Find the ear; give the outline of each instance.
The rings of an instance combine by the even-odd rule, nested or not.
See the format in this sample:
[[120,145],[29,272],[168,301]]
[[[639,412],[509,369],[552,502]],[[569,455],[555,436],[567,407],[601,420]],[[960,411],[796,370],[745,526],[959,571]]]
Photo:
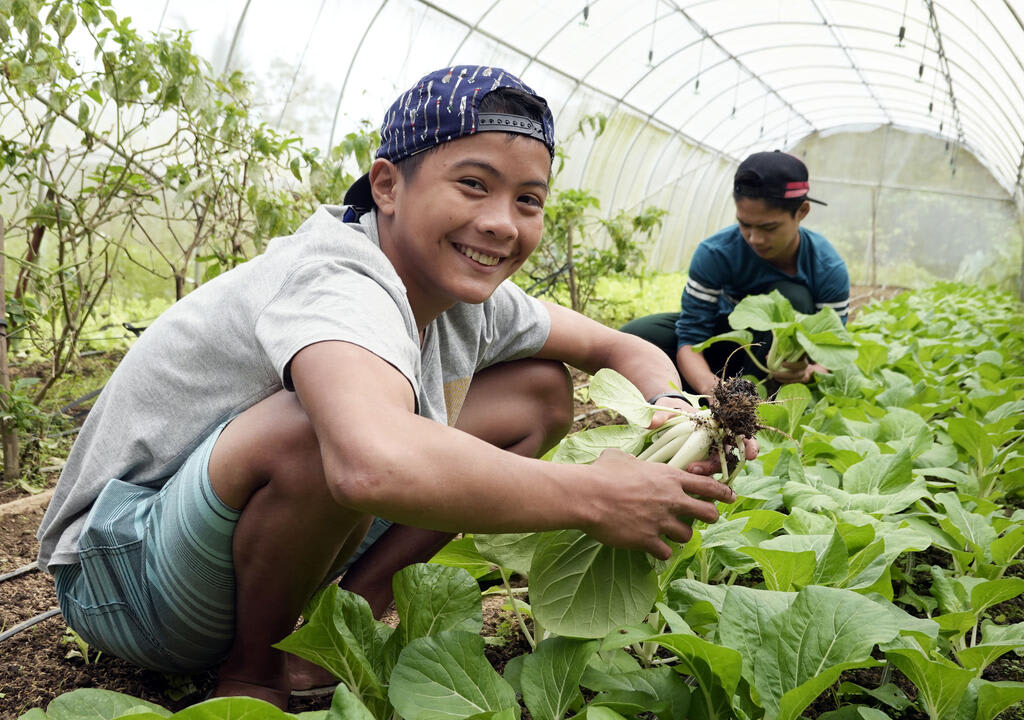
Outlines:
[[400,173],[395,164],[383,158],[377,158],[369,170],[369,180],[374,201],[377,206],[378,214],[389,215],[394,214],[394,208],[396,189],[401,180]]
[[795,217],[798,223],[803,221],[809,213],[810,209],[810,202],[805,200],[798,210]]

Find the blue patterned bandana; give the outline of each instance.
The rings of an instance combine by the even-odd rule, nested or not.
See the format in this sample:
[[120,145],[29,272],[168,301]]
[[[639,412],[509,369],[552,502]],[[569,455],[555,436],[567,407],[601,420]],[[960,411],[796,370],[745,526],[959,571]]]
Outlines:
[[[375,156],[396,162],[449,141],[479,132],[496,131],[523,134],[543,142],[552,158],[554,154],[554,129],[553,118],[545,100],[515,76],[501,68],[486,66],[462,65],[434,71],[420,79],[412,88],[401,94],[388,110],[380,130],[381,144]],[[545,107],[541,123],[524,116],[504,113],[479,113],[479,102],[489,93],[500,88],[513,88],[533,96]],[[364,210],[374,207],[367,174],[357,180],[345,194],[344,204]]]
[[[493,130],[525,134],[544,143],[552,155],[554,151],[554,134],[553,119],[545,101],[515,76],[500,68],[480,66],[457,66],[433,72],[425,76],[413,87],[399,97],[387,112],[380,130],[381,144],[376,156],[395,162],[445,142],[478,132]],[[498,88],[513,88],[537,97],[545,106],[543,123],[539,124],[529,118],[513,115],[478,113],[478,106],[483,97]]]

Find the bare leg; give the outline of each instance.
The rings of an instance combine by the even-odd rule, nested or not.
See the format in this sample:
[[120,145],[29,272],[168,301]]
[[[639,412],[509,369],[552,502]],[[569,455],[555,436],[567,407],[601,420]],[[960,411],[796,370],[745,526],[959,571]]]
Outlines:
[[[571,380],[564,365],[552,361],[524,360],[491,366],[474,377],[455,427],[511,452],[530,457],[538,457],[556,444],[571,427],[573,412]],[[392,580],[394,574],[408,565],[427,561],[452,538],[452,534],[398,525],[394,525],[352,565],[340,582],[341,587],[358,593],[367,599],[375,617],[379,618],[386,612],[393,599]]]
[[251,695],[286,708],[290,685],[286,670],[286,654],[270,647],[292,631],[305,603],[322,583],[343,547],[358,543],[366,526],[366,515],[338,506],[328,491],[323,473],[318,444],[310,423],[294,395],[281,391],[241,414],[226,427],[213,449],[209,470],[213,488],[227,505],[243,508],[233,539],[236,580],[236,635],[232,649],[220,669],[215,695]]
[[[225,428],[211,455],[210,478],[219,497],[230,506],[243,508],[234,537],[237,602],[236,639],[220,670],[215,695],[250,695],[286,708],[291,688],[316,676],[315,669],[270,646],[291,632],[306,602],[341,561],[350,556],[364,535],[369,518],[361,513],[338,506],[326,487],[317,439],[304,412],[293,394],[280,392],[242,413]],[[572,424],[571,383],[563,365],[549,361],[525,360],[495,366],[475,375],[456,426],[493,444],[523,455],[538,456],[558,441]],[[340,586],[363,595],[379,618],[392,602],[391,578],[406,565],[427,560],[451,538],[451,534],[395,525],[348,570]]]

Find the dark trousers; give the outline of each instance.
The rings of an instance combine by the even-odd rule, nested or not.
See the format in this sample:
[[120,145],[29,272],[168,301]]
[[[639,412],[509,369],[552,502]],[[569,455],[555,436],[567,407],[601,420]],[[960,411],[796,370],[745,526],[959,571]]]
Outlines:
[[[659,347],[675,362],[678,343],[674,328],[681,312],[668,312],[649,315],[632,320],[621,327],[621,331],[636,335]],[[751,360],[746,352],[736,343],[723,341],[713,344],[703,352],[712,372],[723,379],[731,376],[749,374],[763,379],[764,374]],[[809,288],[801,284],[788,281],[778,281],[766,291],[777,290],[788,299],[796,311],[805,314],[813,314],[816,310]],[[772,337],[770,331],[752,331],[755,345],[751,349],[761,363],[765,363]],[[726,315],[718,315],[713,335],[721,334],[732,330]],[[684,390],[695,392],[691,387],[685,386]]]

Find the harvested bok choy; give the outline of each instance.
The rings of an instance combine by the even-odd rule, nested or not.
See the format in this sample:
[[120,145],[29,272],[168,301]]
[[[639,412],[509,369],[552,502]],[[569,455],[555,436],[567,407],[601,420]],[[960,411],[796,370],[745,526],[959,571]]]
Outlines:
[[[613,447],[635,455],[642,460],[666,463],[681,469],[711,456],[719,458],[723,469],[722,481],[730,484],[745,460],[744,437],[752,437],[760,429],[756,409],[760,400],[753,383],[739,378],[730,379],[717,385],[707,408],[698,408],[700,396],[685,394],[692,407],[692,411],[650,405],[638,389],[623,376],[612,369],[601,369],[590,380],[590,398],[595,405],[617,412],[627,420],[628,425],[611,425],[579,432],[565,438],[549,457],[556,462],[586,463],[595,460],[603,450]],[[667,412],[676,414],[657,429],[649,430],[649,426],[656,412]],[[728,469],[728,454],[735,450],[737,461],[730,473]]]

